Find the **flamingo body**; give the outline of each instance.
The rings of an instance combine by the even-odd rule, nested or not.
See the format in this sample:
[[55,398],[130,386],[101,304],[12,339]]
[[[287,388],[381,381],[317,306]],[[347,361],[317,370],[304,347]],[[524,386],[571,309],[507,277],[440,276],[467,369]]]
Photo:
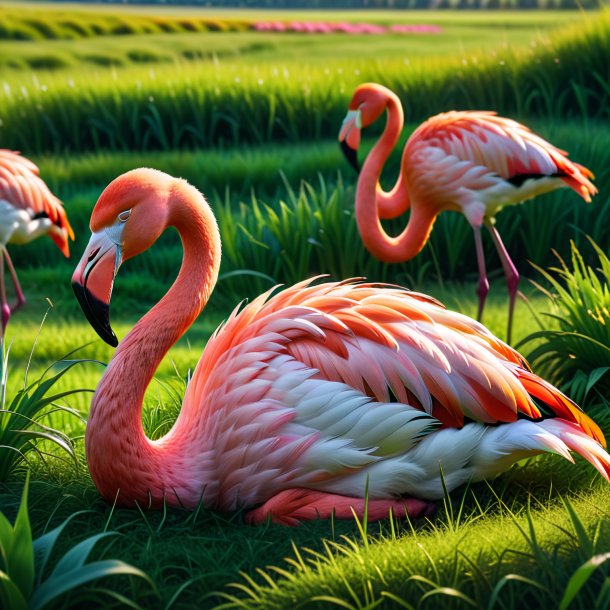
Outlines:
[[405,171],[412,207],[415,202],[433,207],[439,211],[454,210],[462,212],[473,226],[481,226],[485,220],[491,221],[504,206],[517,204],[541,194],[566,186],[570,187],[589,202],[597,190],[589,179],[593,176],[588,169],[569,160],[565,153],[533,133],[526,127],[515,121],[497,116],[494,112],[472,111],[454,111],[434,116],[419,126],[408,140],[405,150]]
[[[11,314],[26,302],[6,247],[8,243],[23,245],[44,234],[48,234],[67,258],[69,254],[68,238],[74,239],[74,235],[61,202],[54,196],[39,176],[39,171],[36,165],[16,152],[0,149],[0,304],[2,308],[2,336]],[[16,294],[16,304],[10,308],[6,299],[4,279],[4,258],[10,271]]]
[[105,339],[114,344],[107,317],[113,279],[120,262],[151,246],[167,225],[178,228],[185,250],[181,272],[166,296],[142,318],[120,344],[94,395],[86,433],[87,461],[94,481],[104,498],[122,505],[208,507],[226,511],[242,506],[250,509],[246,519],[256,523],[269,518],[286,525],[317,517],[365,515],[365,489],[369,495],[369,519],[406,512],[412,516],[429,514],[429,501],[443,496],[440,466],[449,490],[468,480],[495,476],[520,458],[549,450],[570,459],[570,450],[585,456],[608,480],[610,473],[610,458],[603,448],[604,438],[596,424],[559,391],[532,373],[520,355],[473,319],[447,310],[432,298],[395,287],[354,281],[314,284],[310,279],[272,296],[268,292],[234,313],[210,338],[186,390],[180,415],[170,433],[155,442],[147,439],[140,424],[143,395],[162,357],[204,307],[216,281],[220,254],[219,234],[211,210],[196,188],[157,171],[141,169],[119,176],[100,197],[92,216],[92,239],[73,275],[73,286],[87,316]]
[[[400,176],[394,188],[386,193],[380,186],[378,177],[403,128],[403,113],[400,101],[394,93],[380,85],[367,82],[356,89],[339,136],[348,159],[356,165],[356,151],[360,142],[360,131],[378,119],[387,108],[388,115],[386,128],[364,163],[358,181],[356,197],[356,216],[360,233],[366,247],[375,256],[384,262],[403,262],[417,255],[427,242],[437,215],[447,210],[463,213],[474,230],[479,274],[479,320],[482,314],[489,287],[486,274],[481,234],[483,224],[489,229],[504,269],[509,290],[509,313],[508,338],[510,342],[512,317],[519,276],[494,225],[496,214],[505,206],[514,205],[541,194],[566,186],[571,188],[587,201],[598,191],[591,181],[592,173],[585,167],[569,160],[565,153],[515,121],[482,111],[452,111],[432,117],[417,128],[408,140],[403,153]],[[397,217],[411,209],[408,226],[398,237],[389,237],[381,225],[380,219]]]

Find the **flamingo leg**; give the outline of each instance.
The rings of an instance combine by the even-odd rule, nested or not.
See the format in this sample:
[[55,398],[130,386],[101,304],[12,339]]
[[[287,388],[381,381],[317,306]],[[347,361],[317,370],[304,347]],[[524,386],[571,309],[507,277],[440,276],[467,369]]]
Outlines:
[[487,277],[481,231],[481,225],[473,227],[474,232],[477,260],[479,275],[479,281],[477,289],[477,293],[479,300],[479,304],[477,316],[477,320],[481,321],[486,298],[489,291],[489,282]]
[[504,270],[509,296],[509,309],[507,333],[507,344],[511,342],[513,316],[517,293],[518,294],[519,274],[504,245],[499,233],[495,227],[489,220],[485,222],[499,255]]
[[19,283],[15,269],[6,247],[2,247],[7,266],[9,270],[14,287],[15,291],[16,299],[15,304],[11,308],[11,313],[15,312],[23,306],[26,302],[25,296]]
[[10,307],[7,302],[4,279],[4,246],[0,250],[0,303],[1,327],[0,338],[4,336],[5,329],[8,323],[11,313]]
[[361,521],[366,514],[368,521],[375,521],[389,517],[391,511],[396,518],[416,518],[428,516],[434,513],[436,508],[434,504],[415,498],[391,499],[369,499],[368,503],[364,498],[351,497],[301,488],[296,488],[280,492],[271,498],[260,507],[245,514],[245,522],[252,524],[258,524],[265,523],[269,517],[273,523],[296,526],[303,521],[318,519],[327,519],[333,517],[340,519],[353,519],[355,514]]

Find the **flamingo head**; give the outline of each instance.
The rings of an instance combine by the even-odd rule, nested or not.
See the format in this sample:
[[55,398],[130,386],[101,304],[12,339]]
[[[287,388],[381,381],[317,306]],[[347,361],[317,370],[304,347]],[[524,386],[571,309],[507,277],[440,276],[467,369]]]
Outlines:
[[359,168],[357,153],[361,138],[361,130],[367,127],[376,121],[386,109],[389,99],[395,97],[395,94],[385,87],[375,83],[365,83],[358,86],[354,92],[348,108],[348,112],[343,122],[338,138],[343,152],[351,166],[358,172]]
[[109,317],[110,301],[115,277],[122,262],[148,249],[158,238],[167,226],[169,211],[168,201],[174,178],[156,170],[141,168],[123,174],[110,183],[102,193],[93,210],[90,223],[92,235],[83,255],[72,276],[72,285],[80,305],[89,322],[103,340],[114,347],[118,346],[118,340],[110,325]]

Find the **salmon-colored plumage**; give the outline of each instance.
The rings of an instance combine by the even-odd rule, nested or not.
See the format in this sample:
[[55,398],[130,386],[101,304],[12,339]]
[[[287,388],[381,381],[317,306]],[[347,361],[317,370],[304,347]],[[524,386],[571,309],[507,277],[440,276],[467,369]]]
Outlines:
[[[594,176],[588,169],[569,160],[565,153],[515,121],[482,111],[453,111],[433,116],[416,129],[407,142],[403,153],[401,173],[394,188],[386,193],[379,184],[380,173],[403,128],[403,108],[396,95],[381,85],[369,83],[359,86],[354,93],[339,138],[348,157],[354,164],[361,130],[377,120],[387,108],[388,114],[386,129],[366,159],[359,177],[356,198],[356,217],[363,242],[373,255],[385,262],[403,262],[417,255],[427,242],[437,215],[446,209],[463,213],[474,230],[480,279],[478,288],[480,320],[488,288],[480,227],[484,224],[490,232],[505,271],[509,292],[509,312],[508,339],[510,343],[512,318],[519,277],[494,225],[495,216],[504,206],[516,204],[535,196],[568,185],[588,202],[597,190],[590,180]],[[379,220],[398,217],[410,209],[411,213],[406,229],[397,237],[388,237]]]
[[570,459],[570,450],[584,455],[608,480],[610,463],[599,428],[563,394],[531,372],[521,356],[476,321],[447,309],[430,297],[397,287],[354,280],[326,283],[309,280],[275,293],[271,291],[236,309],[209,340],[187,388],[180,414],[169,434],[151,442],[142,431],[141,414],[143,395],[160,361],[205,306],[216,281],[220,259],[220,240],[214,216],[200,193],[185,182],[153,170],[140,169],[117,178],[100,197],[91,217],[92,238],[73,276],[74,289],[89,320],[107,341],[117,344],[106,318],[113,279],[120,262],[150,247],[167,226],[177,227],[184,245],[184,261],[177,280],[164,298],[122,340],[93,397],[86,435],[87,461],[95,484],[106,499],[123,505],[195,507],[199,504],[226,512],[244,506],[250,523],[271,519],[288,524],[318,517],[364,515],[366,489],[369,495],[369,518],[382,518],[391,510],[396,514],[425,515],[432,509],[428,501],[443,497],[443,479],[449,490],[469,480],[495,476],[520,458],[549,450]]
[[[25,303],[25,298],[20,286],[6,247],[7,243],[20,244],[27,243],[43,234],[48,234],[67,258],[69,254],[68,238],[74,240],[74,235],[61,202],[54,196],[40,177],[38,167],[29,160],[14,151],[0,149],[0,305],[2,309],[2,337],[11,314]],[[4,281],[4,259],[5,259],[15,288],[16,302],[12,307],[7,303]]]

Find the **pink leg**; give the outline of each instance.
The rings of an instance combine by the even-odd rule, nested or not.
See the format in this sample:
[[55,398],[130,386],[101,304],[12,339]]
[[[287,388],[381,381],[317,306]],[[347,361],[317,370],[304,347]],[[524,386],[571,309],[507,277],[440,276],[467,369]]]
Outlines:
[[477,294],[479,298],[479,306],[476,320],[481,321],[485,302],[489,289],[489,283],[486,272],[484,253],[481,234],[481,226],[474,226],[473,228],[474,232],[476,251],[479,274],[479,281],[477,290]]
[[4,276],[4,258],[3,254],[4,248],[0,248],[0,300],[1,330],[0,337],[3,337],[7,325],[11,314],[10,308],[7,302],[5,289]]
[[[257,509],[249,512],[245,515],[245,522],[252,524],[258,524],[265,523],[269,517],[273,523],[294,526],[299,525],[303,521],[319,519],[329,519],[333,514],[336,519],[353,519],[354,513],[361,521],[364,517],[367,502],[362,498],[350,497],[301,488],[296,488],[283,491],[274,496]],[[429,516],[435,512],[436,508],[434,504],[416,498],[406,498],[402,499],[368,499],[368,521],[374,521],[386,518],[390,515],[390,509],[395,517],[403,518],[407,516],[413,518]]]
[[500,258],[505,274],[509,296],[509,310],[507,334],[507,343],[511,342],[513,316],[516,298],[518,292],[519,274],[506,249],[497,230],[493,224],[488,221],[486,225],[490,233]]
[[16,300],[15,304],[11,308],[11,313],[15,312],[23,306],[26,302],[25,296],[22,290],[16,274],[16,272],[6,247],[3,247],[3,251],[5,256],[7,266],[9,270],[14,287],[16,296]]

